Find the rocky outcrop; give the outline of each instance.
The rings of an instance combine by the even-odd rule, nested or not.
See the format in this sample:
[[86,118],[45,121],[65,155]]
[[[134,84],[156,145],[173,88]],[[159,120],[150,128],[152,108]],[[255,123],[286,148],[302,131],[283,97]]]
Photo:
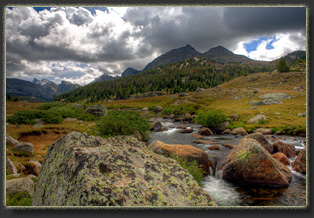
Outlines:
[[296,171],[301,173],[306,174],[306,148],[305,148],[303,149],[302,149],[295,160],[292,165],[292,169]]
[[291,172],[286,166],[274,159],[268,151],[259,143],[255,140],[251,138],[244,138],[239,141],[237,146],[232,150],[223,163],[222,168],[222,178],[231,182],[240,183],[250,183],[263,185],[267,185],[288,186],[292,178]]
[[90,105],[92,106],[88,106],[85,110],[86,113],[89,113],[94,115],[95,116],[99,117],[104,116],[107,112],[107,108],[102,105]]
[[216,205],[210,195],[201,188],[189,173],[185,170],[174,160],[155,153],[144,144],[132,136],[120,136],[105,139],[98,136],[90,136],[84,133],[75,132],[71,132],[49,147],[39,176],[35,193],[33,199],[33,206],[145,206],[190,206],[197,205],[201,206]]
[[273,144],[274,150],[274,152],[281,152],[285,154],[288,158],[292,158],[296,156],[297,154],[297,152],[294,146],[290,144],[279,141],[275,141]]
[[15,179],[10,180],[6,180],[6,193],[7,195],[11,195],[16,194],[22,192],[27,193],[32,197],[34,194],[34,183],[30,178],[26,177],[25,178]]
[[198,165],[202,168],[205,173],[205,175],[209,175],[209,167],[211,166],[211,162],[209,161],[207,153],[206,153],[201,149],[194,147],[190,145],[170,144],[166,144],[160,141],[153,141],[149,146],[150,149],[159,154],[167,155],[167,156],[171,155],[175,155],[179,157],[187,159],[187,161],[191,162],[195,160],[197,161]]
[[264,136],[263,134],[259,133],[252,133],[254,134],[250,134],[245,137],[246,138],[250,138],[254,139],[260,143],[268,152],[272,154],[274,152],[274,148],[272,144],[270,144]]
[[269,94],[260,95],[259,98],[266,99],[271,99],[280,101],[281,100],[289,99],[292,97],[289,94],[285,93],[267,93]]
[[14,149],[17,151],[21,151],[31,155],[34,153],[34,145],[32,143],[26,142],[22,142],[18,144],[17,144]]
[[242,127],[238,127],[234,129],[231,131],[231,134],[236,135],[245,136],[243,135],[248,135],[247,131]]

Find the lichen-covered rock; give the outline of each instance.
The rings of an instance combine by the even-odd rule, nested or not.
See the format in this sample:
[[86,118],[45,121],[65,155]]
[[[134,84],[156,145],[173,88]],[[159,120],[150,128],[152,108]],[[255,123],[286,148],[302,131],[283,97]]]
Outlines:
[[49,147],[38,178],[36,190],[33,199],[33,206],[149,206],[173,206],[216,205],[210,195],[200,187],[190,174],[184,169],[174,160],[155,153],[149,149],[144,143],[140,142],[133,136],[120,136],[105,139],[98,136],[90,136],[84,133],[75,132],[71,132]]
[[260,143],[268,152],[272,154],[274,152],[274,148],[272,144],[269,143],[263,134],[259,133],[252,133],[254,134],[250,134],[244,137],[249,138],[250,138],[254,139]]
[[231,131],[231,134],[236,135],[242,135],[240,136],[248,135],[247,131],[242,127],[238,127],[234,129]]
[[17,151],[21,151],[32,155],[34,152],[34,145],[32,143],[26,142],[22,142],[18,144],[17,144],[14,149]]
[[305,148],[303,149],[302,149],[295,160],[292,165],[292,169],[296,171],[301,173],[306,174],[306,148]]
[[296,156],[297,154],[297,152],[294,146],[288,143],[285,143],[280,141],[276,141],[273,143],[274,151],[275,152],[281,152],[285,154],[288,158],[292,158]]
[[9,195],[16,194],[20,192],[28,193],[31,197],[33,196],[34,192],[34,183],[30,178],[26,177],[25,178],[15,179],[10,180],[6,180],[6,194]]
[[107,108],[105,106],[98,104],[100,105],[94,105],[88,106],[85,110],[86,113],[89,113],[94,115],[95,116],[99,117],[104,116],[107,112]]
[[244,138],[239,141],[237,146],[232,150],[223,163],[222,168],[222,179],[232,182],[239,183],[249,183],[267,185],[275,185],[284,187],[288,186],[292,178],[291,171],[284,165],[278,161],[274,159],[268,151],[258,142],[254,139],[250,138]]
[[167,155],[171,155],[172,154],[187,159],[187,161],[191,162],[195,160],[197,161],[198,165],[202,168],[205,173],[205,175],[209,175],[209,167],[213,167],[211,162],[209,161],[208,154],[204,151],[203,150],[190,145],[170,144],[166,144],[160,141],[153,141],[148,147],[155,152],[159,154]]

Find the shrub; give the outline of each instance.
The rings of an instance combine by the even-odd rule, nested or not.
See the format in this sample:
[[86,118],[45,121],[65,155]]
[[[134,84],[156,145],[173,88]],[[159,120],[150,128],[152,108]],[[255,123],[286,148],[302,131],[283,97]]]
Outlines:
[[281,58],[277,64],[276,67],[279,72],[288,72],[290,71],[290,67],[287,63],[284,58]]
[[62,123],[63,119],[62,115],[57,112],[53,111],[46,111],[41,117],[41,118],[45,123],[52,124],[58,124]]
[[195,123],[200,124],[209,128],[215,128],[221,124],[227,121],[227,116],[219,111],[217,110],[211,110],[213,111],[205,112],[200,112],[195,119]]
[[196,111],[200,109],[201,107],[202,106],[198,104],[182,103],[184,104],[176,105],[172,105],[169,107],[163,110],[164,113],[169,115],[172,114],[176,115],[177,116],[189,113],[190,114],[192,115],[196,113]]
[[80,120],[87,121],[95,121],[99,119],[99,118],[93,115],[94,114],[86,113],[82,113],[84,114],[80,114],[77,118]]
[[195,160],[191,162],[188,162],[185,158],[181,158],[176,155],[171,155],[170,157],[178,162],[180,166],[188,171],[193,177],[199,185],[199,186],[203,187],[202,182],[204,179],[204,177],[203,177],[205,173],[202,168],[199,167],[197,161]]
[[106,114],[108,115],[103,116],[97,124],[96,127],[99,132],[100,135],[104,137],[112,137],[118,135],[132,135],[136,134],[136,130],[137,131],[142,135],[145,137],[148,137],[148,132],[146,132],[150,129],[150,125],[149,122],[145,118],[141,117],[139,112],[129,111],[110,111]]
[[32,199],[28,193],[20,192],[19,193],[11,195],[7,195],[6,200],[6,206],[32,206]]
[[53,113],[57,113],[61,115],[64,118],[76,118],[85,110],[71,106],[63,106],[61,107],[54,107],[49,109],[48,111]]
[[48,110],[55,107],[62,107],[66,106],[66,104],[62,102],[52,102],[50,103],[46,103],[41,105],[36,108],[38,110]]
[[37,110],[33,110],[31,111],[19,111],[14,114],[14,115],[7,118],[7,122],[11,124],[20,124],[31,125],[35,123],[34,119],[39,118],[42,116],[43,112]]

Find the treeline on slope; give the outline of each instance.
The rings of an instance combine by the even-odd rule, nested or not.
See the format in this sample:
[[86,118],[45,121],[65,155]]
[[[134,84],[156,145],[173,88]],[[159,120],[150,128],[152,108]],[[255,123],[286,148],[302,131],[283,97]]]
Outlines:
[[87,85],[70,92],[59,95],[54,98],[54,101],[77,102],[81,102],[85,101],[88,103],[99,102],[108,99],[126,99],[133,95],[155,91],[162,91],[168,94],[172,94],[182,92],[186,92],[195,91],[197,87],[204,88],[214,87],[225,82],[240,76],[245,76],[252,73],[272,71],[276,68],[274,62],[255,61],[244,63],[230,63],[220,64],[212,62],[207,58],[190,58],[183,61],[173,64],[164,65],[138,74],[109,81],[100,82]]

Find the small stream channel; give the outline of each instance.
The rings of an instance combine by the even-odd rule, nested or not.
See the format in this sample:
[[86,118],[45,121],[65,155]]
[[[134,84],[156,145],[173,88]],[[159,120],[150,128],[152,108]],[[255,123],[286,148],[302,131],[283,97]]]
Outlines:
[[[264,186],[241,186],[233,184],[221,179],[221,170],[215,169],[210,169],[210,175],[204,178],[203,185],[204,189],[210,194],[219,206],[306,206],[306,176],[295,171],[289,165],[288,167],[292,173],[293,178],[288,188],[283,188]],[[236,146],[241,138],[233,135],[220,135],[206,136],[201,140],[211,139],[212,143],[208,144],[196,144],[191,141],[196,140],[192,135],[197,133],[201,126],[196,124],[184,124],[167,119],[158,118],[156,121],[160,121],[164,127],[168,129],[167,131],[151,133],[150,138],[151,136],[150,142],[157,140],[161,141],[167,144],[186,144],[194,146],[203,150],[208,154],[210,161],[218,166],[223,162],[225,157],[231,152],[231,149],[221,146],[222,143],[228,143]],[[292,141],[292,137],[280,135],[281,136],[273,135],[279,140],[294,145],[298,151],[305,147],[305,137],[293,137],[297,139]],[[193,133],[178,133],[178,126],[185,126],[188,128],[193,128]],[[209,150],[208,147],[215,144],[219,144],[220,146],[220,150]],[[290,158],[291,165],[295,158]]]

